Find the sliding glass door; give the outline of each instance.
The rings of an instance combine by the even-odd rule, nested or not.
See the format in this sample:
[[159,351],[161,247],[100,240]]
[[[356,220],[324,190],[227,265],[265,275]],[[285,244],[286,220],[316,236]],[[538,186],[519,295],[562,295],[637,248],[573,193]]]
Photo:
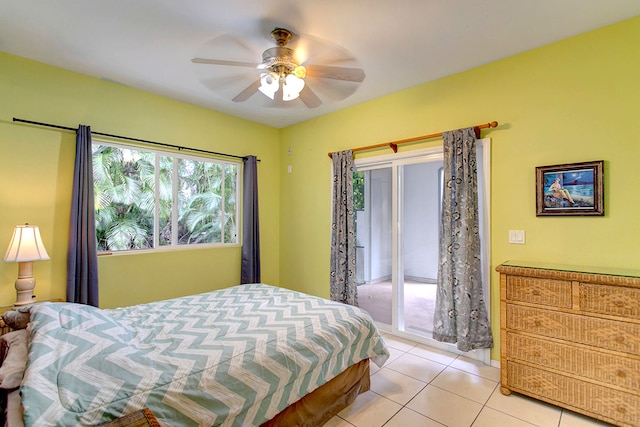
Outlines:
[[365,308],[372,316],[375,321],[387,325],[392,325],[392,313],[393,309],[392,298],[392,276],[393,270],[392,245],[392,217],[393,213],[392,168],[385,166],[356,172],[354,173],[354,209],[356,213],[356,281],[358,285],[358,298],[359,306]]
[[[442,150],[438,148],[400,154],[356,160],[356,171],[354,175],[354,202],[356,213],[357,250],[356,255],[356,280],[358,284],[358,302],[360,307],[368,311],[381,329],[402,336],[447,350],[455,351],[454,345],[435,342],[432,338],[438,264],[440,216],[442,195],[443,175]],[[481,204],[483,210],[480,214],[482,227],[481,238],[488,236],[485,208],[489,204],[484,200],[488,193],[485,188],[485,168],[482,143],[478,151],[480,168],[479,179]],[[485,288],[489,287],[488,270],[488,251],[484,251],[485,283]],[[488,353],[469,355],[488,361]]]
[[398,329],[428,337],[432,336],[438,265],[438,255],[440,202],[442,193],[442,185],[440,177],[442,170],[442,159],[419,163],[398,166],[399,179],[398,194],[400,225],[398,236],[398,291],[400,302],[398,306]]

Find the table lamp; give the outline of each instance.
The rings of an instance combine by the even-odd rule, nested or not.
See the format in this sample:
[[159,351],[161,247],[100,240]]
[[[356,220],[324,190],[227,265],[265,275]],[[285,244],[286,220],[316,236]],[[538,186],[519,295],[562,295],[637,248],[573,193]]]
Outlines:
[[33,261],[44,260],[50,259],[43,244],[38,227],[27,224],[16,226],[8,248],[4,258],[4,262],[19,262],[19,268],[18,277],[15,282],[15,286],[17,293],[17,299],[13,306],[19,306],[28,304],[36,300],[33,291],[35,287],[36,281],[33,275]]

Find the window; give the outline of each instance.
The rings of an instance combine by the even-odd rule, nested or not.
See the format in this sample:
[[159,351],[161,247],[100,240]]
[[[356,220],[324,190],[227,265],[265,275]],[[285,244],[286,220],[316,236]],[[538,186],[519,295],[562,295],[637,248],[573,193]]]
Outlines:
[[239,163],[235,163],[137,148],[120,146],[95,141],[92,146],[96,225],[98,251],[116,251],[204,244],[236,244],[238,239],[237,212]]

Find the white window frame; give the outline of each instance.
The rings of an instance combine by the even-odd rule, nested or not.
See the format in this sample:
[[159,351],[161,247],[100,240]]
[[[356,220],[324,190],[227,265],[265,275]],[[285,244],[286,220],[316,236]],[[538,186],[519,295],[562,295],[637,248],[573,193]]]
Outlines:
[[[242,236],[242,225],[240,221],[242,204],[240,189],[242,185],[242,171],[243,163],[239,161],[224,160],[214,157],[198,156],[156,149],[145,146],[121,144],[94,138],[91,145],[100,145],[114,147],[120,149],[145,151],[155,154],[155,181],[153,235],[153,247],[147,248],[99,251],[98,255],[107,253],[113,255],[150,252],[184,250],[217,247],[228,247],[241,246]],[[223,223],[221,227],[221,242],[182,244],[177,243],[177,233],[172,233],[171,243],[167,245],[160,245],[158,232],[159,228],[159,194],[158,190],[160,185],[160,156],[170,157],[176,160],[181,159],[202,162],[214,163],[222,165],[223,177],[221,181],[221,205],[225,206],[225,182],[224,175],[226,165],[233,165],[237,167],[235,193],[236,204],[235,213],[236,235],[235,242],[225,242],[225,228]],[[172,185],[172,205],[171,226],[172,230],[177,230],[178,226],[178,186]],[[173,177],[177,176],[178,170],[178,161],[172,161]],[[177,182],[174,178],[172,182]]]

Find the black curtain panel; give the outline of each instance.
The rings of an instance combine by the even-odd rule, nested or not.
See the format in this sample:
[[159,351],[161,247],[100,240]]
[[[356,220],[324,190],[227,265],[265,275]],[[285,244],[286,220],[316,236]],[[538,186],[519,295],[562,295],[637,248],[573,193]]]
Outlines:
[[248,156],[243,159],[244,164],[243,171],[243,228],[241,276],[241,283],[259,283],[261,279],[260,258],[260,244],[259,225],[258,202],[257,161],[256,156]]
[[80,125],[76,133],[76,151],[72,198],[67,264],[67,301],[72,302],[86,304],[98,307],[99,302],[98,283],[97,248],[95,222],[91,131],[89,126]]

